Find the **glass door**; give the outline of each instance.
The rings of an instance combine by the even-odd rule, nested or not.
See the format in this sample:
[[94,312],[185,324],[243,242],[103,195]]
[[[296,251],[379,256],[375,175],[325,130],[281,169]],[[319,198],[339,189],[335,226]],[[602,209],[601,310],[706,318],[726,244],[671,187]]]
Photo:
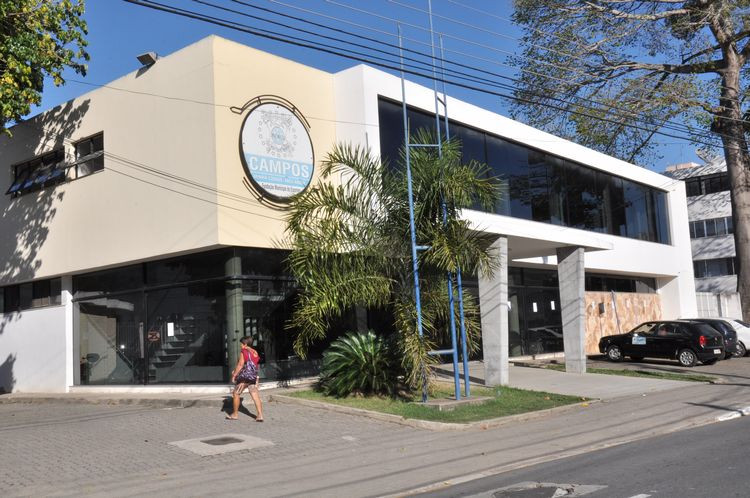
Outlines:
[[92,384],[140,384],[145,382],[144,370],[145,360],[145,349],[142,318],[143,306],[143,293],[132,293],[111,297],[105,297],[79,302],[80,358],[80,381],[81,385]]
[[226,382],[226,363],[224,349],[224,325],[217,317],[223,316],[224,290],[222,284],[201,283],[199,284],[147,292],[146,297],[148,313],[144,335],[147,368],[146,373],[148,383],[191,383]]

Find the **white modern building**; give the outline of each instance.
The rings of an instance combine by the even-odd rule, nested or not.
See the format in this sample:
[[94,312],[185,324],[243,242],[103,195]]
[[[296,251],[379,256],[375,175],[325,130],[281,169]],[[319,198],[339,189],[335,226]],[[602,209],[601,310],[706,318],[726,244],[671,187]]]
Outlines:
[[[0,191],[0,388],[6,391],[69,391],[101,386],[226,384],[241,335],[252,335],[262,356],[262,377],[278,381],[315,372],[315,362],[296,359],[291,349],[293,335],[283,327],[295,300],[295,284],[285,267],[285,208],[288,198],[318,181],[319,162],[335,142],[357,143],[395,161],[403,133],[400,79],[362,64],[332,75],[213,35],[13,128],[11,136],[0,136]],[[564,351],[569,371],[580,372],[601,335],[624,331],[642,321],[697,314],[684,184],[564,140],[451,97],[447,100],[452,132],[462,138],[464,158],[485,161],[504,182],[504,199],[493,212],[463,212],[476,229],[493,235],[500,269],[491,280],[467,281],[477,288],[482,314],[483,353],[488,383],[507,383],[509,357]],[[432,126],[433,92],[427,88],[407,82],[406,93],[411,127]],[[322,343],[312,350],[313,359],[326,347]]]
[[734,228],[730,192],[730,185],[725,160],[716,157],[702,165],[695,163],[685,163],[671,166],[665,171],[665,175],[685,182],[686,188],[691,246],[694,264],[695,284],[699,316],[707,317],[724,316],[742,319],[742,314],[737,285],[735,261]]

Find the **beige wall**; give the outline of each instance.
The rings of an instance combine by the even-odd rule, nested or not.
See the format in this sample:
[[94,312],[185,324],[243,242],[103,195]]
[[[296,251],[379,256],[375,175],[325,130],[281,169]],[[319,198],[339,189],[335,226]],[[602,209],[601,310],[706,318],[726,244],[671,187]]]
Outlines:
[[332,75],[217,37],[209,37],[157,61],[152,67],[125,76],[64,105],[12,128],[13,137],[0,137],[0,166],[7,173],[0,175],[0,188],[4,194],[12,182],[11,165],[63,145],[73,161],[73,142],[104,130],[105,170],[96,174],[14,199],[0,195],[0,234],[19,234],[0,236],[0,281],[4,284],[152,259],[225,245],[272,247],[282,245],[285,210],[262,203],[242,184],[245,175],[240,158],[239,137],[243,117],[230,111],[229,106],[239,106],[262,94],[278,95],[291,101],[309,119],[316,163],[315,182],[319,176],[319,162],[335,139],[335,111]]
[[[12,199],[5,195],[0,196],[0,234],[20,234],[12,240],[6,236],[0,242],[0,281],[7,283],[113,265],[166,254],[183,252],[218,244],[217,224],[213,105],[212,39],[205,39],[159,61],[147,71],[132,73],[88,94],[13,128],[13,137],[0,137],[0,155],[4,173],[14,164],[64,143],[71,161],[74,155],[72,142],[104,130],[105,170],[62,185]],[[4,192],[11,185],[11,173],[0,175],[0,189]]]
[[[245,174],[240,157],[239,140],[242,123],[248,111],[240,115],[232,112],[226,106],[240,107],[253,98],[268,94],[283,97],[292,103],[306,118],[310,124],[310,135],[314,149],[315,171],[311,185],[319,179],[320,161],[336,139],[333,75],[224,39],[214,38],[215,68],[215,91],[217,103],[223,104],[215,108],[217,179],[218,189],[230,195],[221,200],[218,210],[219,240],[220,244],[260,247],[284,247],[284,217],[286,212],[283,208],[260,202],[243,183]],[[230,196],[240,196],[242,200],[235,200]]]
[[[638,293],[615,293],[616,315],[613,305],[612,292],[585,292],[586,334],[586,354],[599,354],[598,343],[601,337],[615,334],[626,333],[642,322],[662,319],[662,310],[661,299],[658,294]],[[600,314],[599,307],[600,302],[604,304],[604,312]]]

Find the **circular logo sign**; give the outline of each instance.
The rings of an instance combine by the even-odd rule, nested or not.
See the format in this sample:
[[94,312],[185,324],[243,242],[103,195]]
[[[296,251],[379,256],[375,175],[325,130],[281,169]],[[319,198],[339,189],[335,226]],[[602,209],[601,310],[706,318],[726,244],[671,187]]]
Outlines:
[[282,200],[287,199],[305,190],[311,182],[314,169],[313,148],[307,129],[300,119],[287,107],[274,103],[264,103],[252,109],[244,121],[241,131],[241,154],[246,172],[251,181],[267,195]]

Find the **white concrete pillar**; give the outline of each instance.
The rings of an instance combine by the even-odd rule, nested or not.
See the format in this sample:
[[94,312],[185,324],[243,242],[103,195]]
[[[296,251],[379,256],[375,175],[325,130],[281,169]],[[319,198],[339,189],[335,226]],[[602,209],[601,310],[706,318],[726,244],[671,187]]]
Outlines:
[[77,318],[74,312],[76,305],[73,301],[72,276],[63,276],[61,279],[61,303],[64,307],[65,354],[65,391],[68,392],[70,388],[80,382],[80,340],[77,325]]
[[491,245],[490,250],[499,267],[490,279],[479,274],[479,292],[483,349],[483,357],[485,373],[485,385],[491,386],[502,385],[507,385],[509,380],[508,361],[508,355],[509,349],[508,338],[508,256],[507,238],[501,236]]
[[558,273],[565,358],[566,372],[573,373],[586,373],[585,336],[585,282],[584,249],[580,247],[564,247],[557,249]]

